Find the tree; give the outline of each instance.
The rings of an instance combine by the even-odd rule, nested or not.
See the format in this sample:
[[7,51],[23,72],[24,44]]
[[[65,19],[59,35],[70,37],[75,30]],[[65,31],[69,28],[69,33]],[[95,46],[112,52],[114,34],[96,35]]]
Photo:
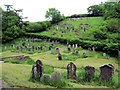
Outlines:
[[106,2],[104,5],[104,17],[105,19],[110,18],[120,18],[120,13],[119,15],[120,11],[120,3],[114,2]]
[[59,11],[54,8],[49,8],[48,12],[47,10],[46,13],[45,17],[52,20],[53,23],[55,23],[61,20],[62,19],[62,15],[61,15],[60,11]]
[[102,5],[94,5],[87,8],[89,14],[96,15],[103,15],[103,10]]
[[[3,9],[2,16],[2,41],[3,43],[13,39],[21,35],[25,32],[27,23],[22,21],[22,19],[14,9],[12,11],[10,7],[9,10],[7,7],[7,11],[4,11]],[[8,4],[7,6],[9,6]]]

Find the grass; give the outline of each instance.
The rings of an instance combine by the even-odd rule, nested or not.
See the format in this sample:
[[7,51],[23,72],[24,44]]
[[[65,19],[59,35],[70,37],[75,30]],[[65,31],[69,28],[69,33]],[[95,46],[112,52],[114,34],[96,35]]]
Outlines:
[[[60,45],[60,44],[55,47],[59,47],[60,51],[61,54],[67,56],[68,58],[67,60],[63,60],[59,61],[57,57],[59,55],[55,54],[51,54],[51,51],[47,50],[43,52],[35,52],[31,54],[24,52],[24,53],[20,51],[18,53],[17,51],[13,52],[14,51],[10,48],[8,48],[1,53],[0,54],[3,58],[4,57],[23,55],[30,56],[31,59],[26,60],[24,63],[19,62],[18,64],[14,64],[19,61],[17,60],[8,60],[4,61],[7,63],[0,62],[0,66],[1,65],[3,69],[2,76],[3,80],[8,83],[11,87],[17,87],[36,88],[52,88],[57,87],[62,88],[60,87],[70,88],[82,88],[80,87],[86,88],[90,87],[91,88],[95,88],[100,87],[98,88],[105,87],[117,87],[118,81],[118,72],[115,72],[115,74],[111,83],[103,83],[100,79],[98,82],[99,68],[99,67],[105,64],[111,64],[115,67],[115,71],[118,70],[118,63],[116,58],[109,56],[109,58],[101,56],[103,52],[94,52],[82,49],[82,48],[75,49],[79,51],[79,55],[85,53],[87,53],[87,58],[83,58],[79,56],[74,55],[73,56],[71,52],[66,52],[66,48],[64,48],[64,45]],[[54,71],[58,71],[62,74],[63,82],[62,82],[58,84],[62,84],[59,86],[57,83],[56,85],[53,83],[44,83],[37,81],[31,81],[30,79],[32,66],[37,59],[38,61],[38,59],[42,61],[44,69],[44,74],[51,75]],[[67,72],[66,68],[69,62],[71,62],[71,61],[76,65],[77,69],[77,76],[79,76],[79,79],[76,81],[72,81],[67,79]],[[83,67],[88,66],[88,65],[91,66],[95,67],[96,71],[97,70],[95,78],[90,82],[84,80],[84,72]],[[10,44],[11,44],[14,42],[10,42],[12,43],[3,45],[3,47],[8,46],[6,47],[10,47]],[[15,41],[17,42],[20,40],[18,39]],[[65,84],[67,85],[63,86],[63,83]],[[38,45],[40,43],[39,41]],[[48,44],[50,44],[49,42]],[[0,70],[2,70],[1,68]],[[49,84],[51,85],[48,85]]]
[[[57,87],[61,88],[63,86],[56,85],[58,84],[52,85],[55,83],[51,83],[50,85],[48,85],[45,83],[39,82],[35,80],[33,81],[30,80],[31,75],[31,71],[32,65],[28,65],[24,64],[25,65],[21,64],[19,64],[15,65],[17,64],[4,63],[0,62],[0,64],[3,64],[3,68],[4,68],[2,75],[3,73],[3,80],[8,83],[8,85],[15,88],[15,87],[28,88],[53,88]],[[102,88],[100,87],[107,88],[104,86],[100,86],[102,87],[95,85],[97,86],[85,85],[79,84],[72,82],[69,81],[71,80],[67,80],[65,79],[63,78],[63,82],[57,83],[62,85],[66,88],[71,88],[69,87],[73,88],[77,88],[75,87],[82,88],[80,87],[84,88],[88,88],[88,87],[92,88],[96,87],[94,88]],[[61,71],[62,75],[63,76],[65,75],[66,77],[65,69]],[[48,70],[47,70],[49,66],[45,67],[44,65],[44,68],[46,71],[45,70],[46,74]],[[60,68],[55,68],[55,71],[60,71]],[[66,82],[66,85],[61,84],[64,83],[65,83]],[[52,70],[49,74],[53,72]],[[64,81],[65,80],[65,82]]]
[[[82,20],[78,20],[74,21],[70,20],[60,22],[59,24],[62,23],[72,24],[79,34],[78,36],[75,32],[71,32],[63,33],[61,32],[60,29],[57,31],[55,30],[55,26],[52,26],[50,30],[45,31],[41,33],[35,33],[33,34],[39,35],[43,35],[52,37],[56,37],[68,39],[72,40],[77,39],[78,40],[82,38],[82,39],[95,40],[95,38],[93,36],[93,32],[98,29],[99,25],[105,20],[101,17],[90,17],[90,19],[83,18]],[[86,23],[90,25],[90,26],[86,32],[83,31],[83,29],[79,29],[79,26],[81,23],[86,24]],[[56,33],[54,36],[53,33]],[[63,35],[63,37],[60,36]],[[78,29],[80,30],[77,30]]]

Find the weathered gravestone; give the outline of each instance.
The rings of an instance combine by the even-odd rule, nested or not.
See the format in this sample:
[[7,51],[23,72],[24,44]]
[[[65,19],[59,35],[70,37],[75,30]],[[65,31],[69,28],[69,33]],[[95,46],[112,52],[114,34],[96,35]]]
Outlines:
[[60,81],[62,78],[61,74],[58,72],[56,71],[52,73],[51,78],[52,81]]
[[76,79],[76,65],[74,63],[70,62],[67,66],[67,78],[70,79]]
[[50,76],[48,75],[42,75],[40,79],[41,82],[49,82],[50,80]]
[[38,61],[37,59],[36,64],[33,65],[32,70],[32,78],[37,79],[35,78],[39,78],[40,79],[43,74],[43,70],[42,63],[39,59]]
[[85,69],[85,79],[88,79],[89,80],[93,78],[94,77],[95,69],[95,68],[90,66],[86,66]]
[[58,60],[62,60],[62,56],[59,52],[58,56]]
[[101,66],[100,69],[100,76],[102,80],[106,80],[107,81],[111,80],[114,73],[114,66],[111,64],[106,64],[108,65]]

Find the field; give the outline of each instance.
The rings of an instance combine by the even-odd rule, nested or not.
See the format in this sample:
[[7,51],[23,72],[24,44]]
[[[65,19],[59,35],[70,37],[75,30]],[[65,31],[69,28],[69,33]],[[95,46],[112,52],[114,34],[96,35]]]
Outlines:
[[[67,51],[66,49],[66,45],[62,44],[55,44],[53,48],[54,49],[58,47],[60,49],[60,53],[65,56],[67,56],[67,59],[63,58],[63,60],[58,60],[57,56],[59,55],[57,54],[51,54],[51,52],[52,51],[48,50],[48,46],[50,46],[52,42],[43,41],[43,40],[38,41],[31,44],[30,47],[33,45],[35,46],[44,45],[46,46],[46,49],[42,50],[39,51],[39,50],[30,51],[26,50],[17,50],[16,48],[12,48],[11,45],[15,43],[17,45],[22,45],[22,44],[25,40],[26,44],[25,42],[26,46],[28,44],[27,40],[31,38],[19,38],[15,40],[3,45],[2,44],[3,52],[0,53],[1,56],[2,54],[2,58],[12,56],[24,55],[29,56],[34,61],[38,60],[39,59],[42,61],[44,70],[44,74],[50,75],[55,71],[57,71],[61,73],[63,81],[65,81],[66,85],[60,86],[49,85],[38,81],[31,80],[31,75],[32,65],[30,64],[17,64],[13,63],[9,60],[11,62],[5,62],[6,60],[4,62],[0,62],[0,65],[2,65],[2,78],[10,87],[14,87],[14,88],[18,87],[25,88],[54,88],[58,87],[63,88],[117,88],[118,86],[118,62],[116,58],[111,56],[107,54],[107,56],[103,56],[103,52],[95,52],[83,49],[80,47],[74,49],[77,50],[78,50],[80,55],[81,54],[84,53],[88,53],[86,58],[74,55],[72,55],[72,53]],[[104,82],[99,79],[99,67],[106,64],[111,64],[113,65],[115,69],[115,73],[111,82]],[[67,77],[67,69],[66,69],[69,62],[72,62],[76,65],[77,69],[77,80],[68,80]],[[91,66],[95,67],[96,70],[94,79],[89,82],[84,80],[84,67],[86,66]],[[36,38],[35,40],[37,40]]]

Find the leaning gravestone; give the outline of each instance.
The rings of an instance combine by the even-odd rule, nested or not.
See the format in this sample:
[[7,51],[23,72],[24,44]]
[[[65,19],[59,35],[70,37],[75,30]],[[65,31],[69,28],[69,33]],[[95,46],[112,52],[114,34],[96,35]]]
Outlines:
[[85,69],[85,79],[88,79],[89,80],[93,78],[94,77],[95,69],[95,68],[90,66],[86,66]]
[[100,69],[100,76],[102,80],[106,80],[107,81],[111,80],[114,73],[114,66],[111,64],[106,64],[108,65],[101,66]]
[[62,78],[61,74],[58,72],[56,71],[52,73],[51,78],[52,81],[60,81]]
[[43,70],[42,63],[39,59],[38,61],[37,59],[36,64],[33,65],[32,70],[32,78],[36,79],[37,78],[41,79],[39,78],[41,78],[43,74]]
[[70,79],[76,79],[76,67],[74,63],[70,62],[67,66],[67,78]]

